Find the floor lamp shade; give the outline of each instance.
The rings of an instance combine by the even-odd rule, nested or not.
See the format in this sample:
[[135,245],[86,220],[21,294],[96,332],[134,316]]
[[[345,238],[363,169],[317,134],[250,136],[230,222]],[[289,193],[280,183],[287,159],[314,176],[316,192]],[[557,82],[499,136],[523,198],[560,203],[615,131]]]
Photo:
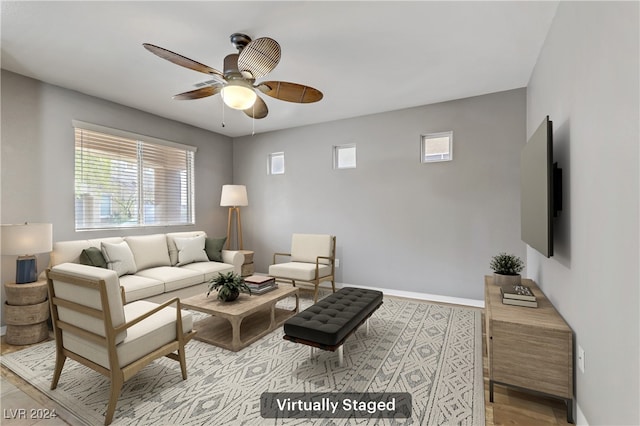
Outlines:
[[238,247],[239,251],[243,249],[241,220],[239,206],[248,206],[248,199],[245,185],[223,185],[220,205],[224,207],[229,207],[228,218],[227,241],[227,249],[230,249],[231,236],[232,218],[235,211],[236,217],[236,224]]
[[16,264],[16,283],[21,284],[33,282],[37,280],[37,267],[35,254],[50,252],[52,251],[52,224],[46,223],[24,223],[26,224],[2,225],[2,255],[15,255],[19,256]]
[[247,193],[245,185],[223,185],[222,189],[221,200],[220,206],[230,207],[247,206],[248,204],[248,200]]

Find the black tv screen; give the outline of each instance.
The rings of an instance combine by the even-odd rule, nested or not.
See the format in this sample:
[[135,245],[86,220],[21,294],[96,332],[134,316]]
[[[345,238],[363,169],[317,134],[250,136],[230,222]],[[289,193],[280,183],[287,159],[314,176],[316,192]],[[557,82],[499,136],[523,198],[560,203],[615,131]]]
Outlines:
[[521,239],[527,244],[548,258],[553,255],[553,219],[561,208],[561,171],[553,161],[552,121],[547,116],[530,138],[522,151],[521,158]]

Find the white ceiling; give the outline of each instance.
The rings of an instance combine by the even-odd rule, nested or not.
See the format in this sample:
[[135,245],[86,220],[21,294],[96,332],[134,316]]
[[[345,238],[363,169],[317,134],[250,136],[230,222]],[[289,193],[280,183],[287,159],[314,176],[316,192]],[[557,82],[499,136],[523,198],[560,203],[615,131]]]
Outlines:
[[[121,2],[14,2],[2,0],[1,61],[2,68],[40,80],[233,137],[251,134],[253,124],[257,133],[394,110],[522,87],[526,86],[556,10],[557,2],[437,2],[423,1],[401,2],[270,2],[163,1]],[[246,33],[253,38],[268,36],[277,40],[283,49],[279,66],[263,79],[288,81],[312,86],[324,92],[324,99],[314,104],[294,104],[263,96],[269,110],[268,117],[254,122],[242,112],[229,109],[224,111],[226,127],[222,127],[222,103],[219,95],[198,100],[178,101],[171,98],[175,94],[195,89],[194,84],[208,80],[206,75],[178,66],[149,53],[141,45],[146,42],[158,45],[220,70],[225,56],[238,51],[229,43],[229,36],[236,32]]]

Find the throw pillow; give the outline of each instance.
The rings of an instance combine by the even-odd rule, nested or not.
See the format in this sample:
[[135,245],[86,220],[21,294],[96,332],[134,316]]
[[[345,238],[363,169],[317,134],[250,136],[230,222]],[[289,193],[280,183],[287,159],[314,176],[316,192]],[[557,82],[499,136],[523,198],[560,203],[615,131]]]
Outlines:
[[178,250],[178,266],[180,266],[195,262],[210,261],[205,250],[205,235],[191,238],[175,238],[175,243]]
[[79,260],[81,264],[91,266],[103,268],[107,269],[107,263],[100,249],[96,247],[89,247],[81,252]]
[[227,237],[221,238],[206,238],[205,243],[205,250],[209,260],[219,262],[223,262],[222,257],[221,251],[226,241]]
[[168,250],[166,236],[163,234],[153,234],[151,235],[129,236],[124,238],[134,255],[136,266],[139,271],[159,266],[171,266]]
[[101,244],[102,252],[106,260],[108,269],[115,270],[118,276],[136,273],[137,269],[132,251],[125,241],[118,243],[108,243],[102,242]]

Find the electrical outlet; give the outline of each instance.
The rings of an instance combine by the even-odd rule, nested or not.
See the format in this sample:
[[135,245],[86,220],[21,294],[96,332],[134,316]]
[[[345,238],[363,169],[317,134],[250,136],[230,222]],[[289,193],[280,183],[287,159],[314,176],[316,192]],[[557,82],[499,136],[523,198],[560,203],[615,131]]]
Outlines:
[[335,267],[338,268],[339,268],[340,264],[340,260],[339,259],[335,259]]
[[578,353],[577,357],[578,365],[579,370],[583,373],[585,372],[585,354],[584,349],[580,346],[578,344]]

